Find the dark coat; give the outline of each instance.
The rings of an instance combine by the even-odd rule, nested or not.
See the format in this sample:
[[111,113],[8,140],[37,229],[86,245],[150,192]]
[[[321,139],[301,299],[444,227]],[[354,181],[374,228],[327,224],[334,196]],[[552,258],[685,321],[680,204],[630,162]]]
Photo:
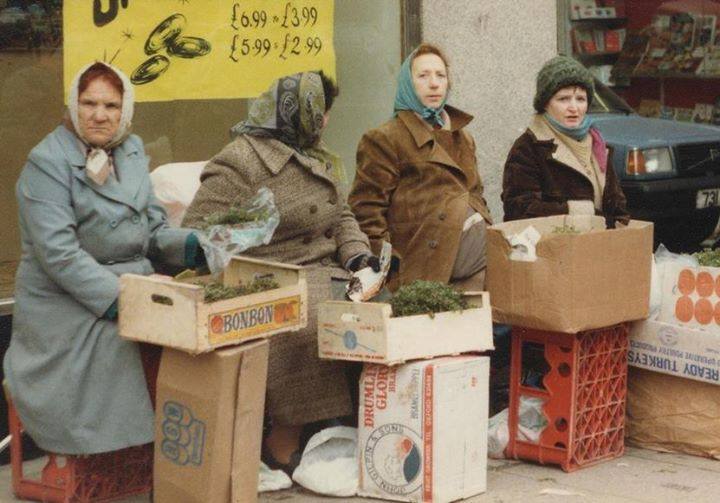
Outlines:
[[[492,221],[483,196],[483,186],[477,170],[474,140],[463,128],[472,120],[472,116],[451,107],[446,107],[451,123],[451,130],[439,132],[450,136],[457,154],[452,157],[434,138],[434,132],[412,111],[400,111],[398,116],[364,135],[359,144],[357,154],[357,172],[348,200],[363,231],[368,235],[373,252],[379,253],[384,240],[392,243],[394,255],[400,259],[399,284],[406,284],[416,279],[433,280],[447,283],[450,279],[469,205],[488,222]],[[399,286],[397,276],[388,286],[393,289]]]
[[[537,115],[530,127],[514,143],[508,155],[504,169],[502,199],[504,206],[504,221],[563,214],[568,214],[568,200],[594,200],[593,186],[585,169],[567,146],[557,139],[554,133]],[[625,224],[630,218],[626,208],[626,200],[615,173],[609,154],[607,168],[604,174],[604,188],[602,196],[602,211],[595,211],[599,215],[612,216]]]

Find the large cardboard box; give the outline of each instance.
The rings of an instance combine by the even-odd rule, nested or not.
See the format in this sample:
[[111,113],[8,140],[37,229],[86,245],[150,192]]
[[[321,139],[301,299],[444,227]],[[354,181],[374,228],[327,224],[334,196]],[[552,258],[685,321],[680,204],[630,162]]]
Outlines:
[[360,480],[359,495],[401,501],[422,502],[447,502],[465,498],[484,492],[486,486],[489,357],[459,356],[410,363],[392,367],[367,363],[361,376],[358,442],[360,457]]
[[653,320],[645,320],[632,324],[630,334],[630,348],[628,354],[629,365],[653,371],[717,385],[720,385],[720,336],[709,332]]
[[194,282],[176,281],[168,277],[146,276],[127,274],[120,277],[119,316],[119,334],[126,338],[174,348],[195,354],[209,351],[213,349],[279,333],[299,330],[307,326],[307,284],[304,271],[301,267],[237,256],[233,258],[221,277],[224,285],[248,284],[258,277],[272,278],[279,284],[279,288],[244,296],[208,303],[204,302],[204,287],[200,284],[210,278],[193,279]]
[[462,311],[436,313],[431,317],[427,314],[394,318],[390,304],[378,303],[359,303],[336,301],[325,302],[319,306],[318,319],[318,345],[320,358],[373,362],[387,364],[394,364],[414,359],[476,351],[481,352],[493,349],[492,323],[489,296],[487,292],[466,293],[470,307]]
[[269,342],[262,340],[197,356],[167,348],[163,352],[157,384],[157,404],[155,434],[154,481],[154,502],[159,503],[246,503],[256,501]]
[[675,263],[665,263],[662,267],[662,300],[658,320],[670,324],[694,328],[709,332],[720,338],[720,267],[692,267]]
[[[487,287],[491,297],[494,321],[536,329],[571,333],[613,325],[621,322],[642,319],[648,317],[653,235],[653,223],[632,220],[626,228],[606,229],[604,219],[600,217],[559,215],[548,217],[507,222],[488,227],[488,248]],[[536,246],[536,261],[510,260],[512,249],[506,237],[520,233],[531,225],[542,235]],[[557,227],[572,226],[581,233],[575,234],[553,232]]]

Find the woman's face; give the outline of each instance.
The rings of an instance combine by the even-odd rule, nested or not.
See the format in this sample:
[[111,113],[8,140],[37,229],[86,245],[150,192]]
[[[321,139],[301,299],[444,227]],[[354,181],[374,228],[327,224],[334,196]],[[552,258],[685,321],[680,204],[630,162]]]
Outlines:
[[586,90],[578,86],[570,86],[559,89],[551,98],[546,107],[546,112],[556,121],[568,128],[576,128],[581,124],[588,110],[588,102]]
[[81,135],[93,146],[98,147],[104,146],[114,137],[118,130],[122,111],[122,96],[119,91],[103,78],[97,78],[92,80],[78,98],[78,115]]
[[411,66],[411,72],[414,88],[417,96],[423,105],[430,108],[439,108],[442,104],[446,96],[448,88],[448,80],[446,67],[442,59],[438,56],[434,54],[422,54],[414,59]]

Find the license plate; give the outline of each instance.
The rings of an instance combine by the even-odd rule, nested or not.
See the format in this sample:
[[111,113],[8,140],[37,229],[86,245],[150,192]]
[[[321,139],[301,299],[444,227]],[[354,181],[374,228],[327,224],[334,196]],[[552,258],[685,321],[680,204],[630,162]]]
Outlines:
[[720,206],[720,188],[714,188],[712,189],[707,189],[699,190],[697,194],[696,203],[696,207],[699,209]]

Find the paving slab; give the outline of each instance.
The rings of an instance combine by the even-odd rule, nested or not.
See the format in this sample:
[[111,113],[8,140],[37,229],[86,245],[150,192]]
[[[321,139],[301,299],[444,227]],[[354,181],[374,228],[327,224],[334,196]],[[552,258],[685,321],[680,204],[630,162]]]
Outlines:
[[[687,501],[694,503],[717,503],[720,492],[720,461],[684,455],[662,453],[634,448],[627,448],[625,456],[567,474],[555,466],[543,466],[516,460],[488,460],[488,492],[468,499],[467,503],[542,503],[554,502],[644,503],[678,503]],[[380,500],[361,498],[336,498],[319,496],[296,486],[289,490],[260,494],[259,503],[324,503],[333,502],[372,503]],[[10,466],[2,466],[0,470],[0,503],[9,503],[19,501],[12,496]],[[44,463],[43,458],[25,463],[26,473],[34,475],[39,473]],[[124,499],[120,503],[150,503],[148,495]]]

